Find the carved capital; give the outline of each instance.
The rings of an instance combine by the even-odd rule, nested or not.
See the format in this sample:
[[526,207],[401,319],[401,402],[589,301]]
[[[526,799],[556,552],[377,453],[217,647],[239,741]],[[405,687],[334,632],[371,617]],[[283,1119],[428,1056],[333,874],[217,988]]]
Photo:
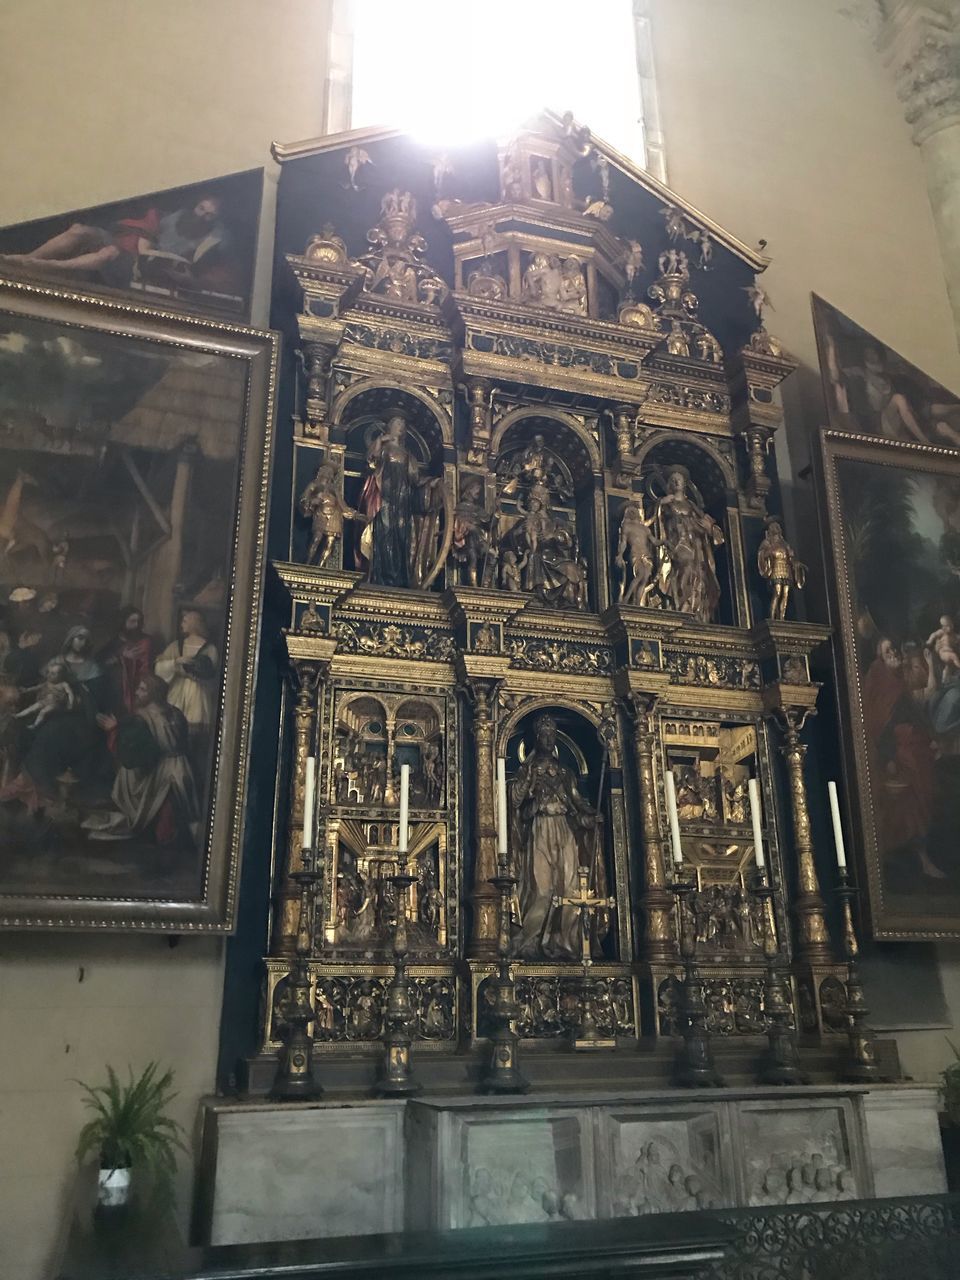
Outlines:
[[919,145],[941,129],[960,124],[960,20],[941,9],[915,0],[900,0],[890,8],[878,41],[885,60],[895,76],[899,98],[903,104],[905,117],[913,132],[914,141]]
[[766,469],[766,460],[773,434],[771,429],[752,422],[743,433],[748,458],[749,470],[747,485],[747,493],[752,505],[761,510],[766,510],[766,499],[771,489],[771,482]]

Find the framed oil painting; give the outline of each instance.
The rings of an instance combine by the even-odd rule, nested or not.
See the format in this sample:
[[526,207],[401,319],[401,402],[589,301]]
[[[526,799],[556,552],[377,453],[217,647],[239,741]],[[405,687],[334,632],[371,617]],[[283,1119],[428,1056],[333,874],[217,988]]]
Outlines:
[[832,591],[831,609],[840,661],[841,721],[844,727],[848,802],[862,857],[862,879],[873,935],[881,939],[960,937],[960,455],[950,450],[828,431],[822,433],[818,467],[827,579]]
[[960,399],[815,294],[811,298],[829,425],[832,429],[960,450]]
[[127,200],[0,229],[0,272],[70,289],[124,294],[141,305],[190,310],[240,321],[249,320],[263,184],[263,169],[255,169]]
[[107,928],[165,931],[229,931],[232,926],[244,807],[246,762],[256,660],[278,338],[270,334],[0,279],[0,927]]

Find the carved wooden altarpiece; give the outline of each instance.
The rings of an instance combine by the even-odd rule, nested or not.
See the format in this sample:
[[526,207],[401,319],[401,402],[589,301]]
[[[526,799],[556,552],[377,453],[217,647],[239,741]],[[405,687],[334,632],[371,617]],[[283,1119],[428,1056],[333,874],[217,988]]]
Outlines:
[[[569,908],[546,901],[574,864],[587,868],[590,891],[617,904],[594,913],[591,930],[596,1022],[618,1044],[676,1033],[680,962],[663,776],[675,774],[683,861],[711,1032],[732,1040],[765,1033],[763,907],[751,893],[756,865],[746,781],[760,779],[777,948],[790,968],[794,1023],[811,1036],[844,1029],[842,980],[826,928],[807,815],[802,731],[818,700],[808,659],[827,629],[793,620],[792,603],[771,609],[772,585],[791,586],[794,562],[757,554],[781,508],[770,444],[781,420],[773,391],[795,366],[763,324],[763,259],[570,120],[546,114],[509,141],[435,155],[401,135],[370,131],[274,150],[281,164],[275,323],[287,332],[291,439],[276,484],[289,487],[289,548],[273,566],[286,606],[287,687],[277,788],[274,895],[260,1051],[276,1051],[297,933],[304,759],[318,756],[317,858],[321,874],[308,959],[318,1054],[378,1053],[397,912],[407,916],[417,1053],[463,1053],[487,1036],[497,941],[495,758],[506,757],[511,800],[510,855],[519,880],[511,930],[520,1040],[543,1051],[566,1046],[578,1015],[579,948],[571,945]],[[399,768],[411,765],[410,888],[396,894]]]

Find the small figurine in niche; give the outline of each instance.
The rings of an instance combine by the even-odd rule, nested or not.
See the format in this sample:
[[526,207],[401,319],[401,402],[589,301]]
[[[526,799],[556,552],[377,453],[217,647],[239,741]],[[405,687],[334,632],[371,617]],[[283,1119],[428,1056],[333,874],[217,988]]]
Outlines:
[[669,354],[688,358],[690,354],[689,344],[676,319],[671,321],[671,331],[666,340],[666,346]]
[[425,794],[428,801],[435,803],[439,801],[442,785],[440,770],[440,749],[439,744],[433,741],[426,741],[421,748],[421,772],[423,780]]
[[524,301],[551,308],[557,308],[561,301],[562,277],[558,258],[538,253],[533,256],[531,263],[524,272],[522,293]]
[[338,540],[342,535],[345,518],[359,518],[358,513],[346,504],[340,496],[338,490],[336,465],[331,462],[324,462],[319,466],[315,476],[300,496],[299,509],[302,515],[311,520],[311,541],[305,563],[312,564],[319,553],[318,567],[325,567]]
[[560,309],[567,313],[587,315],[587,287],[580,261],[575,255],[563,260],[561,266],[560,299]]
[[779,521],[771,518],[767,523],[766,534],[758,550],[757,562],[760,575],[769,582],[771,593],[769,617],[772,621],[785,619],[791,587],[802,589],[806,580],[806,566],[797,559],[793,550],[786,541]]
[[621,573],[620,598],[624,604],[635,604],[643,608],[654,585],[655,547],[662,545],[651,529],[655,516],[646,519],[643,512],[642,499],[639,495],[625,505],[621,520],[619,539],[615,562]]
[[539,158],[533,162],[532,173],[533,186],[537,198],[546,201],[553,201],[553,195],[552,182],[544,160]]
[[474,587],[478,585],[479,569],[488,548],[490,539],[488,530],[489,518],[482,505],[483,487],[482,481],[476,477],[469,477],[462,483],[461,498],[454,509],[451,555],[459,564],[468,584]]
[[311,600],[299,619],[299,627],[300,631],[325,632],[326,624],[323,616],[319,613],[316,602]]
[[432,871],[428,866],[424,874],[424,881],[420,892],[419,912],[421,921],[435,936],[441,920],[443,901],[442,895],[434,879]]
[[528,563],[528,556],[524,555],[519,561],[515,552],[508,550],[503,552],[501,570],[501,586],[505,589],[512,592],[518,592],[522,590],[522,573]]
[[498,643],[494,632],[489,621],[484,621],[475,633],[473,647],[476,652],[489,654],[498,652]]

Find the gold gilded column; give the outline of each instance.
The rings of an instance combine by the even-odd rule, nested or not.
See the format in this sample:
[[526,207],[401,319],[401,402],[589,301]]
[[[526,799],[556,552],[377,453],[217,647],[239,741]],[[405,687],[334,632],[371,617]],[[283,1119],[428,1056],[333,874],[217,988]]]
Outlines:
[[641,949],[642,958],[651,963],[670,963],[676,960],[677,954],[675,931],[673,925],[673,895],[667,887],[654,762],[656,737],[655,706],[657,696],[633,693],[628,700],[634,715],[634,744],[639,787],[643,841],[644,882],[640,905],[644,914],[645,926]]
[[300,869],[304,804],[304,782],[307,757],[311,754],[316,735],[318,696],[326,664],[302,659],[291,659],[289,669],[291,681],[296,697],[294,712],[294,743],[291,768],[287,839],[282,877],[276,900],[274,933],[271,950],[273,956],[291,957],[296,953],[300,890],[290,876]]
[[497,832],[496,827],[494,770],[494,734],[493,715],[495,686],[474,681],[471,687],[473,703],[473,730],[476,753],[476,837],[473,887],[471,896],[473,912],[470,954],[472,958],[495,958],[497,954],[498,934],[498,892],[489,880],[497,874],[496,853]]
[[831,963],[833,959],[831,943],[825,919],[825,907],[816,872],[804,775],[804,765],[807,748],[798,738],[810,713],[805,709],[782,708],[777,712],[776,721],[784,739],[780,749],[786,763],[792,815],[793,839],[797,865],[797,892],[793,902],[797,931],[797,960],[811,964]]

